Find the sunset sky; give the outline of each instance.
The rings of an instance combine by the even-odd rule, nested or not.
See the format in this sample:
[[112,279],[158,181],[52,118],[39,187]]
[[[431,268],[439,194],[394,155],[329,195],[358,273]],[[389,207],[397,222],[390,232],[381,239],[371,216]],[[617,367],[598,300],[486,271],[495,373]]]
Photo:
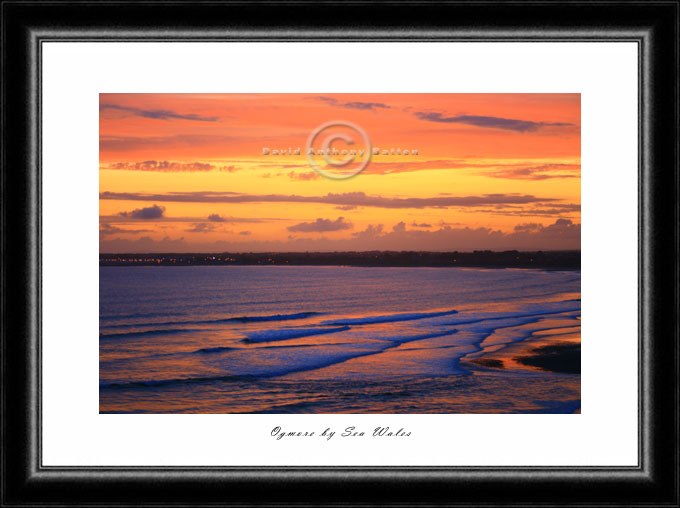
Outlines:
[[[100,94],[100,148],[99,171],[100,253],[382,250],[543,250],[580,249],[580,94],[332,94]],[[329,121],[350,121],[364,129],[374,148],[417,150],[417,155],[374,155],[363,172],[349,179],[332,179],[319,175],[310,165],[305,154],[306,141],[314,129]],[[263,150],[300,149],[302,154],[263,155]],[[331,146],[340,149],[349,147],[340,140]],[[362,148],[359,137],[351,148]]]

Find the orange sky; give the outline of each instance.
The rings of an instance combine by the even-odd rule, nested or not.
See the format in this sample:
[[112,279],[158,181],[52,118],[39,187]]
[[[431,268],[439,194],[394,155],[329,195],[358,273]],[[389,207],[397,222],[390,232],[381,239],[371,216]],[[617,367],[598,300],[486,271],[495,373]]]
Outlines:
[[[202,252],[370,250],[580,249],[580,94],[100,94],[100,252]],[[349,179],[329,179],[313,171],[304,152],[309,133],[323,123],[340,120],[353,122],[366,132],[373,147],[417,150],[417,155],[374,155],[363,172]],[[301,155],[263,155],[263,149],[301,149]],[[364,144],[357,135],[353,146],[337,140],[333,148],[360,148]]]

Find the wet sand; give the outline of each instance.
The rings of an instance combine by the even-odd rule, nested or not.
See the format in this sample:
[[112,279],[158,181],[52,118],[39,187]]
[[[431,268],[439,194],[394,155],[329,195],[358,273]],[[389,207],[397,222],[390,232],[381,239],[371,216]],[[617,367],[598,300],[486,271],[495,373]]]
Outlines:
[[581,368],[581,349],[580,344],[565,343],[535,348],[532,351],[534,356],[528,356],[516,358],[520,363],[540,368],[552,372],[574,374],[580,374]]
[[529,370],[567,374],[581,374],[581,359],[580,326],[576,326],[572,328],[558,328],[533,332],[530,337],[522,341],[505,345],[497,350],[492,347],[478,357],[466,359],[466,363],[486,369]]

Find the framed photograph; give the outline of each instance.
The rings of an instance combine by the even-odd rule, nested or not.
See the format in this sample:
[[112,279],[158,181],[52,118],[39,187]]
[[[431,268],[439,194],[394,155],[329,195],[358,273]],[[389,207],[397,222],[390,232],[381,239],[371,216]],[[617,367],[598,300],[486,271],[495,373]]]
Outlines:
[[582,504],[678,506],[678,2],[503,2],[354,3],[20,2],[3,2],[2,505],[395,505]]
[[[172,94],[100,94],[99,413],[302,413],[307,414],[580,413],[580,146],[580,94],[572,94]],[[375,436],[409,437],[409,428],[388,426],[371,428]],[[274,425],[275,438],[316,437],[314,430],[295,431]],[[367,429],[350,426],[338,433],[364,437]],[[551,120],[518,119],[533,110]],[[448,114],[474,106],[477,114]],[[334,425],[318,437],[335,438]],[[469,189],[464,195],[439,190]]]

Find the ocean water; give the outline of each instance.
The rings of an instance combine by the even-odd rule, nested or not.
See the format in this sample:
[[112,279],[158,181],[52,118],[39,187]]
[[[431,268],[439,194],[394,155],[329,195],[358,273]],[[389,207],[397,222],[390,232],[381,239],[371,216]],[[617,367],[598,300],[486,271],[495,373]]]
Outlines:
[[[524,354],[533,345],[580,341],[580,272],[516,269],[314,267],[310,266],[181,266],[169,267],[135,266],[131,267],[100,267],[100,412],[131,413],[572,413],[580,410],[580,375],[545,371],[516,362],[513,357]],[[480,360],[490,356],[507,358],[502,369],[485,366]]]

